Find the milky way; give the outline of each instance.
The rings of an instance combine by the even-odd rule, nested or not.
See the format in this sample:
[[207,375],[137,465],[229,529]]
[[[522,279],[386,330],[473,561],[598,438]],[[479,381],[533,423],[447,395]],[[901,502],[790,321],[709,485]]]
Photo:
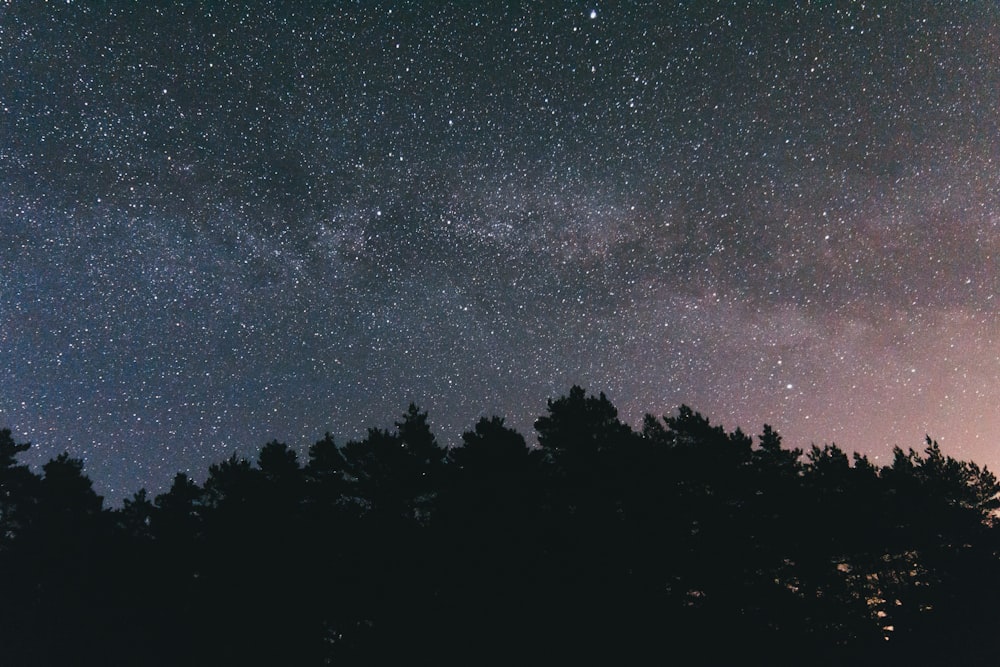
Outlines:
[[493,4],[460,8],[428,3],[103,3],[0,3],[0,422],[31,442],[36,464],[64,450],[83,458],[100,491],[114,502],[143,486],[160,492],[178,470],[202,477],[208,464],[278,438],[301,449],[330,430],[341,443],[372,426],[390,426],[411,400],[427,410],[442,442],[451,443],[481,415],[500,414],[527,436],[546,402],[575,384],[606,393],[629,423],[688,404],[716,421],[754,433],[771,422],[793,447],[832,442],[885,460],[893,445],[920,447],[927,432],[950,454],[1000,468],[1000,274],[1000,10],[994,2]]

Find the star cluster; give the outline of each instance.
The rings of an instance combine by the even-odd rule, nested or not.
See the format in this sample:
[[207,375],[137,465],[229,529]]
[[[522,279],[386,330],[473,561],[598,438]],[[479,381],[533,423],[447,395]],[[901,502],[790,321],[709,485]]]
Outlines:
[[995,296],[1000,285],[1000,11],[993,2],[469,3],[85,3],[0,3],[0,422],[33,443],[37,462],[69,449],[113,501],[141,487],[161,491],[177,470],[201,475],[209,463],[276,438],[302,448],[329,430],[341,441],[390,422],[413,400],[428,410],[441,439],[450,444],[482,414],[501,414],[525,435],[549,398],[577,383],[607,394],[629,422],[687,403],[731,428],[773,423],[793,447],[830,442],[883,457],[894,444],[918,447],[928,432],[956,456],[1000,467],[1000,319]]

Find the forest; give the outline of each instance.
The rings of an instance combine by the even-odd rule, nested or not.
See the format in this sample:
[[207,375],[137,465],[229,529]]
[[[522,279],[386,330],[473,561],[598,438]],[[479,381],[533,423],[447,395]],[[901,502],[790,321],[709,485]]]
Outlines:
[[278,440],[263,444],[254,462],[234,456],[209,467],[204,483],[178,473],[168,491],[153,498],[141,489],[119,507],[107,508],[77,459],[63,453],[36,472],[17,460],[29,445],[0,430],[0,650],[2,665],[113,665],[670,664],[994,664],[1000,652],[1000,536],[994,518],[1000,485],[989,470],[945,455],[930,437],[919,451],[897,449],[884,467],[832,445],[786,449],[778,432],[766,424],[758,436],[726,431],[685,405],[667,417],[646,416],[638,431],[622,421],[610,400],[575,387],[546,405],[531,443],[499,418],[481,418],[453,449],[441,447],[422,410],[412,404],[391,428],[371,428],[361,440],[339,443],[328,434],[302,454]]

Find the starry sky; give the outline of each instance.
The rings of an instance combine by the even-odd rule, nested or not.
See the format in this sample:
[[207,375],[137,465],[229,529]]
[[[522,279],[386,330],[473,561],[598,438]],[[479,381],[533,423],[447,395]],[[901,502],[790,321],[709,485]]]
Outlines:
[[100,3],[0,1],[0,424],[34,445],[24,460],[37,464],[65,450],[83,459],[97,489],[115,503],[142,487],[161,493],[178,470],[203,480],[209,464],[279,438],[302,451],[329,430],[340,442],[394,422],[412,400],[427,410],[441,442],[451,444],[482,415],[498,414],[527,436],[546,402],[577,384],[606,393],[629,424],[687,403],[729,429],[774,424],[790,447],[834,442],[887,462],[892,445],[920,448],[929,432],[950,455],[1000,468],[1000,9],[996,2],[560,2]]

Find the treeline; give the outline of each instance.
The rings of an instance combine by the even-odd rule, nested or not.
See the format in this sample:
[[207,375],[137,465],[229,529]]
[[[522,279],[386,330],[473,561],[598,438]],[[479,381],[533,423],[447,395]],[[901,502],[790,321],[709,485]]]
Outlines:
[[339,444],[328,435],[310,447],[305,461],[282,442],[264,444],[255,463],[235,457],[211,466],[204,485],[178,473],[169,491],[152,499],[141,490],[117,509],[106,509],[79,462],[65,454],[46,463],[40,476],[16,460],[29,445],[15,443],[9,430],[0,431],[0,662],[4,665],[145,665],[636,664],[640,663],[721,664],[993,664],[1000,649],[995,601],[1000,599],[1000,542],[992,520],[1000,486],[988,470],[945,456],[929,438],[922,453],[896,449],[891,463],[881,467],[829,445],[804,452],[783,447],[779,434],[766,425],[758,438],[725,430],[686,407],[663,419],[647,416],[638,433],[620,420],[612,403],[578,388],[551,402],[536,423],[537,448],[497,418],[479,420],[457,448],[442,449],[422,412],[413,405],[391,429],[371,429],[363,440]]

